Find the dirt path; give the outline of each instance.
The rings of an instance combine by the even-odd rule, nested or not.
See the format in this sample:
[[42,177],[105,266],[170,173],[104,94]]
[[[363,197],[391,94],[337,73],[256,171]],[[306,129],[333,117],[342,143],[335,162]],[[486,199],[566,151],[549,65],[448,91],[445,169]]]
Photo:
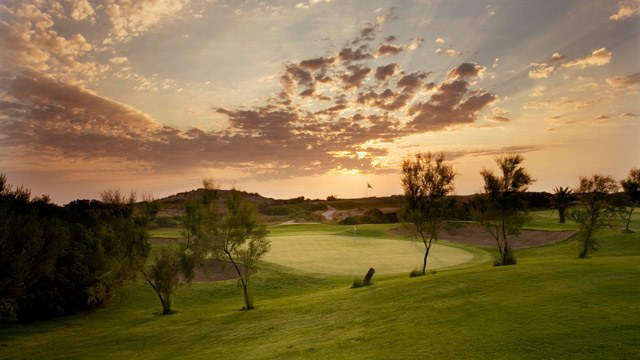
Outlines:
[[327,205],[327,211],[323,212],[322,215],[323,216],[328,220],[332,220],[336,211],[337,210],[333,207],[329,205]]
[[[442,229],[439,234],[440,239],[461,243],[474,245],[496,247],[496,240],[484,229],[479,226],[471,224],[463,224],[460,227],[448,230]],[[549,231],[521,230],[521,234],[517,237],[513,237],[508,240],[513,248],[520,248],[536,246],[552,243],[566,239],[575,233],[574,231]],[[414,231],[407,228],[396,228],[389,231],[392,235],[400,235],[409,236],[416,235]]]

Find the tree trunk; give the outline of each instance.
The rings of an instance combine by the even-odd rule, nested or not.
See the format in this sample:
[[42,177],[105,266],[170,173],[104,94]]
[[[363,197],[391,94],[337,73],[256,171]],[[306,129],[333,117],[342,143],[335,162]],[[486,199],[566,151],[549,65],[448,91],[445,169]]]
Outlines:
[[162,300],[163,308],[163,315],[167,315],[172,313],[171,310],[171,300],[169,296],[163,301]]
[[633,205],[632,204],[630,211],[629,210],[629,215],[626,224],[625,231],[629,232],[629,226],[632,214],[635,206]]
[[[245,303],[245,308],[246,310],[250,310],[254,308],[251,300],[249,297],[247,285],[244,278],[243,277],[241,271],[236,263],[230,253],[225,251],[238,274],[243,288],[243,296]],[[245,272],[248,277],[248,270],[249,269],[245,268]]]
[[145,272],[141,270],[142,274],[144,275],[145,279],[152,288],[155,291],[159,298],[163,309],[163,315],[171,314],[171,303],[169,298],[166,302],[158,288],[156,287],[150,279],[146,272]]
[[565,209],[564,207],[560,207],[558,208],[559,216],[559,222],[563,224],[565,223],[566,216],[565,215]]
[[431,237],[430,238],[428,245],[425,239],[423,241],[425,245],[426,249],[423,261],[423,266],[422,273],[423,275],[426,274],[427,259],[430,251],[431,243],[432,245],[433,236]]

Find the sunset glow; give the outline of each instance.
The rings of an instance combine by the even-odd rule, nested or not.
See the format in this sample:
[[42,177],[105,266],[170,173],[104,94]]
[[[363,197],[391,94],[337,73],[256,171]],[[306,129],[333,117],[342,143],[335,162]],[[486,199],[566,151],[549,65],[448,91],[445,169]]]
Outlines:
[[60,205],[77,198],[95,198],[107,188],[133,189],[160,197],[199,187],[203,177],[213,177],[224,189],[232,186],[278,199],[302,196],[309,198],[383,196],[401,193],[399,171],[401,159],[418,151],[444,151],[458,173],[455,192],[466,195],[481,190],[480,169],[493,167],[495,155],[518,152],[526,158],[524,165],[536,180],[531,191],[549,191],[555,186],[577,186],[579,176],[600,173],[621,179],[640,162],[640,1],[472,1],[364,1],[318,0],[300,1],[151,0],[134,2],[123,0],[4,0],[0,5],[0,169],[11,183],[31,188],[34,195],[47,194]]

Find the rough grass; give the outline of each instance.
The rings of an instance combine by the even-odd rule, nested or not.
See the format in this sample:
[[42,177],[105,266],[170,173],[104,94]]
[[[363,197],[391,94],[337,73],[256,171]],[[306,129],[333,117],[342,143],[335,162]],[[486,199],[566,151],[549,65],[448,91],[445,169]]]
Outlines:
[[[339,359],[414,359],[433,358],[456,359],[596,359],[623,359],[640,358],[640,233],[623,234],[612,230],[599,235],[601,249],[591,259],[577,260],[577,243],[571,239],[544,246],[518,250],[518,265],[494,268],[488,258],[469,268],[440,271],[411,279],[407,274],[374,276],[374,285],[352,290],[353,276],[311,275],[264,262],[262,271],[255,275],[256,310],[239,312],[242,303],[234,281],[196,284],[178,289],[175,299],[176,314],[168,316],[156,315],[161,309],[153,291],[140,282],[128,286],[116,303],[96,311],[34,324],[15,325],[0,330],[0,358],[55,358],[76,359],[85,358],[274,359]],[[272,229],[273,236],[319,235],[328,228],[296,227]],[[487,253],[488,249],[454,245],[472,252]],[[372,227],[371,232],[384,229]],[[336,226],[336,232],[345,230]]]

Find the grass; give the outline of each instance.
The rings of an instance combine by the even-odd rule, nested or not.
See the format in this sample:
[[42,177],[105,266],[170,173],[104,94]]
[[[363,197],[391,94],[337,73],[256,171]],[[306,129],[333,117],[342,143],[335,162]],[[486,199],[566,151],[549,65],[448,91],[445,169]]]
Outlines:
[[153,229],[149,230],[150,237],[161,238],[175,238],[179,239],[184,237],[182,234],[183,229],[181,228],[156,228],[158,229]]
[[[350,290],[354,276],[312,274],[271,263],[264,263],[254,282],[257,310],[239,311],[242,303],[234,281],[195,284],[178,289],[175,299],[176,314],[168,316],[156,315],[161,309],[153,291],[140,282],[128,285],[116,303],[97,311],[31,324],[14,325],[0,330],[0,359],[49,358],[80,359],[84,358],[189,359],[211,358],[224,359],[337,359],[411,359],[434,358],[459,359],[586,359],[640,358],[640,287],[640,234],[609,230],[599,235],[601,249],[591,259],[577,260],[577,243],[572,239],[544,246],[517,250],[518,265],[493,268],[488,249],[443,242],[441,246],[455,247],[474,254],[476,260],[462,268],[443,270],[413,278],[406,273],[398,275],[374,275],[374,285]],[[300,225],[271,227],[271,235],[283,238],[339,236],[349,229],[340,226]],[[402,238],[384,235],[388,225],[358,226],[365,234],[357,240],[384,241]],[[542,214],[534,225],[550,229],[554,227],[553,219],[545,222]]]
[[[271,251],[265,256],[265,260],[308,272],[341,275],[364,275],[370,267],[374,268],[377,274],[407,273],[413,269],[422,266],[422,259],[424,252],[424,245],[420,242],[401,241],[357,236],[347,236],[327,234],[320,235],[306,235],[271,237]],[[457,248],[445,245],[433,244],[429,257],[428,268],[443,268],[458,265],[473,260],[473,253]]]

